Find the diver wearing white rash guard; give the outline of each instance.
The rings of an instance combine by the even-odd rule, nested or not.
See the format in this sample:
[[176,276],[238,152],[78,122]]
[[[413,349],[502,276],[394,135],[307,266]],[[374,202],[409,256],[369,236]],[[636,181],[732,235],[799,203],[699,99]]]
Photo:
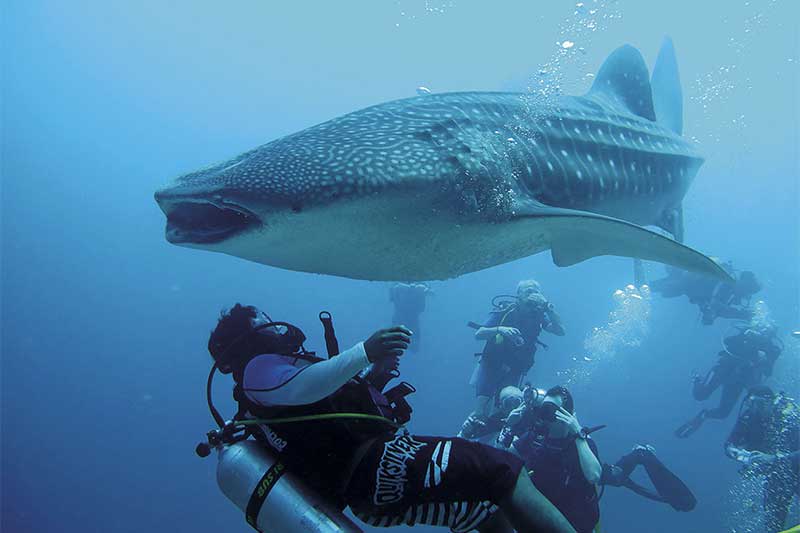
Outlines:
[[[575,533],[563,516],[537,491],[522,468],[522,460],[508,452],[454,437],[418,436],[399,429],[410,419],[411,410],[403,396],[415,389],[404,382],[383,392],[389,378],[397,376],[398,359],[410,344],[412,332],[402,326],[378,330],[365,341],[329,359],[319,359],[302,347],[306,336],[296,327],[284,322],[272,322],[255,307],[237,305],[223,313],[207,344],[218,370],[232,374],[235,382],[234,397],[240,408],[234,420],[252,419],[250,434],[266,446],[272,448],[285,468],[340,509],[349,506],[355,516],[370,525],[383,526],[426,524],[447,527],[455,533],[475,530],[496,532],[527,531]],[[369,373],[361,373],[372,364]]]

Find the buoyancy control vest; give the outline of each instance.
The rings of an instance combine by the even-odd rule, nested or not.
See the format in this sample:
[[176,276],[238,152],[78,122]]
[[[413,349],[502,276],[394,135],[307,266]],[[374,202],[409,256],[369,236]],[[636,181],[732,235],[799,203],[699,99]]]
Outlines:
[[[591,531],[599,520],[599,499],[594,485],[590,484],[583,476],[575,440],[571,438],[553,439],[546,435],[546,429],[538,424],[528,434],[522,455],[527,467],[532,471],[532,480],[539,491],[557,507],[579,533]],[[599,456],[595,442],[589,438],[588,443],[595,456]]]
[[489,362],[496,362],[507,365],[515,371],[525,372],[533,366],[537,347],[538,339],[546,320],[544,312],[538,311],[526,313],[519,310],[516,305],[512,304],[506,309],[497,312],[501,313],[501,317],[496,325],[514,327],[518,329],[525,340],[524,344],[516,345],[510,340],[499,334],[494,336],[487,340],[482,355]]
[[[240,406],[236,416],[237,420],[250,419],[283,420],[299,417],[309,417],[304,421],[282,423],[260,424],[250,429],[255,438],[276,451],[287,466],[317,491],[331,497],[338,506],[344,507],[343,494],[358,451],[370,441],[390,439],[399,427],[410,419],[411,410],[403,397],[415,389],[404,382],[384,394],[367,380],[356,376],[331,395],[315,403],[295,406],[264,406],[250,400],[238,382],[234,389],[234,398]],[[328,418],[319,415],[345,414],[371,415],[382,419]]]

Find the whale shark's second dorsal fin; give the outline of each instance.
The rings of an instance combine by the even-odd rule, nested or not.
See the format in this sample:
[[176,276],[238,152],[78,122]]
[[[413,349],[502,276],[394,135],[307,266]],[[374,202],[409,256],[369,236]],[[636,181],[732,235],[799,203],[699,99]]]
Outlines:
[[655,64],[651,78],[652,94],[658,122],[662,124],[677,134],[682,134],[682,117],[683,113],[682,92],[673,43],[669,37],[665,37]]
[[654,109],[648,70],[641,54],[637,49],[629,45],[623,45],[612,53],[605,61],[597,73],[595,80],[586,96],[609,100],[623,107],[636,115],[655,121],[656,117]]

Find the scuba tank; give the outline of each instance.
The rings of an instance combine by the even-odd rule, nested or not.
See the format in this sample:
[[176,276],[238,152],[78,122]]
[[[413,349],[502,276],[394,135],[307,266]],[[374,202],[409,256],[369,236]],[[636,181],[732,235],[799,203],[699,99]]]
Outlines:
[[217,482],[220,489],[226,497],[244,512],[248,523],[257,530],[266,533],[306,532],[311,533],[361,533],[361,529],[340,511],[319,495],[304,485],[302,481],[286,470],[284,465],[262,444],[252,440],[243,440],[227,444],[219,444],[216,449],[218,453]]

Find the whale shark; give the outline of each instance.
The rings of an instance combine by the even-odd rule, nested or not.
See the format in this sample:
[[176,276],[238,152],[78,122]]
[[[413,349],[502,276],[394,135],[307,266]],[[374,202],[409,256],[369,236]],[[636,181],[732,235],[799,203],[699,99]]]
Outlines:
[[704,159],[682,135],[682,94],[673,43],[665,38],[651,77],[641,53],[629,44],[614,50],[598,71],[589,92],[581,96],[561,96],[539,101],[522,92],[462,92],[425,94],[364,108],[265,144],[222,163],[186,174],[154,194],[167,219],[166,239],[173,244],[228,254],[283,269],[369,280],[431,280],[452,278],[549,250],[556,266],[570,266],[596,256],[611,255],[651,260],[727,279],[727,274],[712,259],[683,244],[682,200]]

